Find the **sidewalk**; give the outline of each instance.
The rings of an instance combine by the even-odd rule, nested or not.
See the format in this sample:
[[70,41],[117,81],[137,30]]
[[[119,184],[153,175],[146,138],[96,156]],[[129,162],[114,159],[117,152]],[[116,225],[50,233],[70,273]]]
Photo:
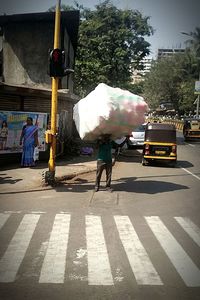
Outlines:
[[[46,171],[48,171],[48,162],[38,162],[35,168],[21,168],[20,165],[21,164],[5,166],[0,169],[0,193],[11,193],[42,189],[50,188],[45,186],[44,185],[44,175]],[[64,158],[56,160],[56,171],[55,176],[57,180],[71,179],[77,175],[97,170],[96,169],[96,156],[94,155],[92,156],[78,156],[68,160]]]

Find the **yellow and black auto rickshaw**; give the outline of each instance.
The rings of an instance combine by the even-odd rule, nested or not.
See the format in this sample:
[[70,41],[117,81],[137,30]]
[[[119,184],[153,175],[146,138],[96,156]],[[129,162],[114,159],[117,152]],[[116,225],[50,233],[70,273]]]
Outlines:
[[170,163],[171,167],[176,165],[177,157],[176,131],[176,130],[175,126],[171,124],[153,123],[148,123],[146,127],[145,134],[144,146],[143,148],[142,163],[143,165],[147,165],[149,163],[159,161],[164,161]]
[[185,141],[192,140],[200,140],[200,119],[193,119],[189,118],[184,120],[183,130],[183,134]]

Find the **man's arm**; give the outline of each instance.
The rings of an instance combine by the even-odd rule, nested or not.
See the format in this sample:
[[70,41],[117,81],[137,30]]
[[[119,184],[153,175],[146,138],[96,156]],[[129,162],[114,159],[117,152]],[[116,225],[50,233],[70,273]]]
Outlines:
[[123,147],[124,144],[128,141],[128,137],[126,136],[124,141],[123,142],[119,144],[114,141],[112,141],[112,147],[115,148]]

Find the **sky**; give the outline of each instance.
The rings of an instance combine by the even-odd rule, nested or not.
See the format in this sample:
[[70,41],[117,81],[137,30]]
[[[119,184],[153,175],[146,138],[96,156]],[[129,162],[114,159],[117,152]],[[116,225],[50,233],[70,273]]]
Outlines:
[[[200,0],[112,0],[112,3],[117,7],[123,9],[135,9],[140,11],[145,16],[150,16],[149,24],[155,29],[154,35],[150,37],[146,37],[146,39],[151,45],[150,49],[152,58],[156,58],[158,48],[185,48],[185,43],[188,39],[188,36],[182,34],[181,32],[185,32],[187,33],[195,31],[195,27],[200,27]],[[0,0],[0,14],[18,14],[25,13],[44,12],[57,3],[57,0]],[[77,2],[87,8],[94,9],[96,5],[104,1],[98,0],[77,0]],[[61,0],[61,4],[70,5],[74,5],[74,0]]]

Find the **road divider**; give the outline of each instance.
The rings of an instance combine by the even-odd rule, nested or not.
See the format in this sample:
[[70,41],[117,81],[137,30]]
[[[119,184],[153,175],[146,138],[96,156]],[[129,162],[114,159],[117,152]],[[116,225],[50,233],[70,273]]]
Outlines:
[[171,124],[175,125],[176,129],[182,131],[183,129],[184,122],[181,120],[165,119],[166,120],[154,118],[148,118],[147,122],[148,120],[148,122],[157,123]]

